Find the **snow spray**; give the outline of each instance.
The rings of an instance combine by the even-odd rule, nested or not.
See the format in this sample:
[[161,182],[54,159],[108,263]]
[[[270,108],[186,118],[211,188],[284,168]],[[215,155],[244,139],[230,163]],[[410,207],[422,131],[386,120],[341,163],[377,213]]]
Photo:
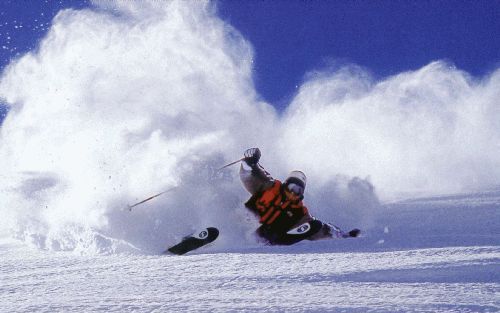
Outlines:
[[[301,169],[307,174],[309,183],[305,196],[306,204],[315,216],[337,224],[350,223],[361,228],[371,222],[371,214],[382,200],[405,194],[451,192],[498,183],[500,175],[500,107],[495,104],[500,95],[500,70],[478,80],[444,62],[434,62],[418,70],[376,81],[365,71],[355,66],[309,73],[287,109],[279,114],[270,104],[263,102],[255,90],[252,77],[253,48],[240,33],[217,16],[216,3],[198,1],[146,2],[96,2],[96,8],[80,10],[62,10],[54,19],[50,30],[37,49],[13,61],[1,75],[0,98],[9,105],[9,112],[0,129],[0,215],[0,235],[8,234],[44,249],[79,251],[83,253],[113,253],[126,251],[156,253],[177,240],[179,235],[203,226],[217,226],[221,231],[220,246],[254,245],[253,231],[258,225],[242,206],[249,196],[240,184],[236,168],[217,169],[240,156],[247,147],[259,147],[263,153],[261,163],[274,177],[284,179],[290,170]],[[121,210],[125,204],[136,202],[172,186],[183,186],[147,203],[148,208],[130,212]]]

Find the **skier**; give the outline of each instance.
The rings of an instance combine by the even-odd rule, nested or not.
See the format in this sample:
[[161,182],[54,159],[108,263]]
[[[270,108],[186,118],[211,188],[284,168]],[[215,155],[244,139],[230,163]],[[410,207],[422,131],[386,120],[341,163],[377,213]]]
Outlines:
[[[302,202],[306,185],[306,175],[301,171],[292,171],[283,183],[280,181],[272,178],[268,172],[259,164],[261,153],[258,148],[250,148],[245,151],[243,161],[240,168],[240,178],[244,186],[253,196],[244,204],[248,209],[259,217],[259,221],[261,225],[257,230],[257,234],[272,244],[280,244],[280,242],[289,230],[302,224],[314,220],[306,207]],[[314,240],[325,238],[340,237],[344,236],[339,228],[329,224],[323,223],[322,229],[307,239]],[[347,236],[354,237],[358,235],[359,230],[355,233],[353,229]]]
[[[300,171],[292,171],[284,182],[273,179],[270,175],[259,163],[261,153],[258,148],[249,148],[244,153],[244,158],[226,165],[222,169],[241,161],[240,176],[244,186],[253,196],[244,204],[248,209],[259,217],[260,226],[257,230],[257,234],[271,244],[290,245],[305,239],[312,240],[327,238],[342,238],[357,237],[361,230],[356,229],[346,232],[331,224],[322,222],[313,218],[302,202],[306,183],[306,175]],[[170,253],[181,255],[211,243],[219,236],[219,230],[214,227],[208,227],[185,237],[177,244],[168,248],[164,253]],[[163,192],[133,205],[132,207],[165,193]]]

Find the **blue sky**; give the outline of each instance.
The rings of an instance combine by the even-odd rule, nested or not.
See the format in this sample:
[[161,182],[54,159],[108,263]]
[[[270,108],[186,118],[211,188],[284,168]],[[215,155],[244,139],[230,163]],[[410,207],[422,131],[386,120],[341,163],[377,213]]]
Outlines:
[[[221,17],[241,32],[245,38],[251,42],[255,50],[254,79],[256,88],[261,97],[279,109],[285,107],[302,81],[305,74],[312,70],[333,67],[348,63],[356,64],[365,68],[378,78],[421,67],[434,60],[443,59],[476,76],[481,76],[499,67],[500,61],[500,1],[353,1],[283,0],[267,1],[217,0],[218,8]],[[0,69],[4,69],[11,60],[35,48],[50,26],[51,19],[61,9],[69,7],[78,8],[89,6],[89,1],[37,1],[1,0],[0,5]],[[5,108],[0,107],[0,116],[5,112]]]
[[296,85],[300,84],[304,73],[313,69],[345,63],[354,63],[365,67],[377,77],[391,75],[402,71],[416,69],[438,59],[445,59],[474,75],[482,75],[497,67],[500,60],[500,1],[289,1],[280,0],[276,1],[220,1],[220,10],[222,17],[240,30],[256,49],[255,82],[258,90],[265,99],[282,106]]

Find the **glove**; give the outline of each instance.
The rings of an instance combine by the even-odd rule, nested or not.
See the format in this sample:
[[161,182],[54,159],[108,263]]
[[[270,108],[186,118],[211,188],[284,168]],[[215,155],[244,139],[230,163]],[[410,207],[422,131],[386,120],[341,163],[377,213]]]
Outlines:
[[251,149],[247,149],[244,153],[244,161],[250,166],[254,165],[258,163],[261,156],[261,152],[260,152],[259,148],[249,148]]

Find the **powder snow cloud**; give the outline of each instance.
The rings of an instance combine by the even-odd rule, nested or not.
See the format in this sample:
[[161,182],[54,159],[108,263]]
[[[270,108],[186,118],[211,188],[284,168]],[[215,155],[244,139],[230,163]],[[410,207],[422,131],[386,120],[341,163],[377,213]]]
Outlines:
[[500,175],[500,119],[500,109],[497,100],[500,95],[500,70],[496,71],[484,78],[477,79],[445,62],[436,61],[418,70],[404,73],[375,82],[367,72],[355,66],[346,67],[334,72],[311,73],[290,105],[282,121],[288,130],[284,133],[283,146],[311,153],[290,153],[289,164],[308,166],[313,174],[324,180],[334,173],[342,173],[352,176],[369,177],[381,194],[391,197],[402,193],[419,194],[453,193],[488,187],[499,183]]
[[[286,111],[280,116],[271,105],[260,100],[252,81],[253,47],[235,29],[218,18],[216,6],[211,2],[187,1],[97,1],[92,9],[60,11],[39,48],[10,64],[0,79],[0,96],[11,108],[1,128],[0,213],[5,217],[0,228],[46,249],[114,250],[130,243],[145,251],[157,251],[179,234],[208,223],[222,227],[235,238],[250,238],[255,223],[247,217],[242,204],[248,196],[240,185],[235,167],[218,174],[214,169],[240,157],[245,148],[259,146],[263,152],[262,162],[275,177],[282,178],[292,169],[302,168],[309,176],[308,193],[313,214],[332,221],[346,208],[352,213],[346,222],[368,225],[370,215],[378,203],[377,194],[388,198],[403,193],[455,192],[497,184],[500,174],[498,105],[494,102],[500,94],[500,71],[478,80],[442,62],[434,62],[419,70],[376,81],[356,66],[310,74]],[[131,213],[120,210],[125,206],[177,185],[172,192]]]

